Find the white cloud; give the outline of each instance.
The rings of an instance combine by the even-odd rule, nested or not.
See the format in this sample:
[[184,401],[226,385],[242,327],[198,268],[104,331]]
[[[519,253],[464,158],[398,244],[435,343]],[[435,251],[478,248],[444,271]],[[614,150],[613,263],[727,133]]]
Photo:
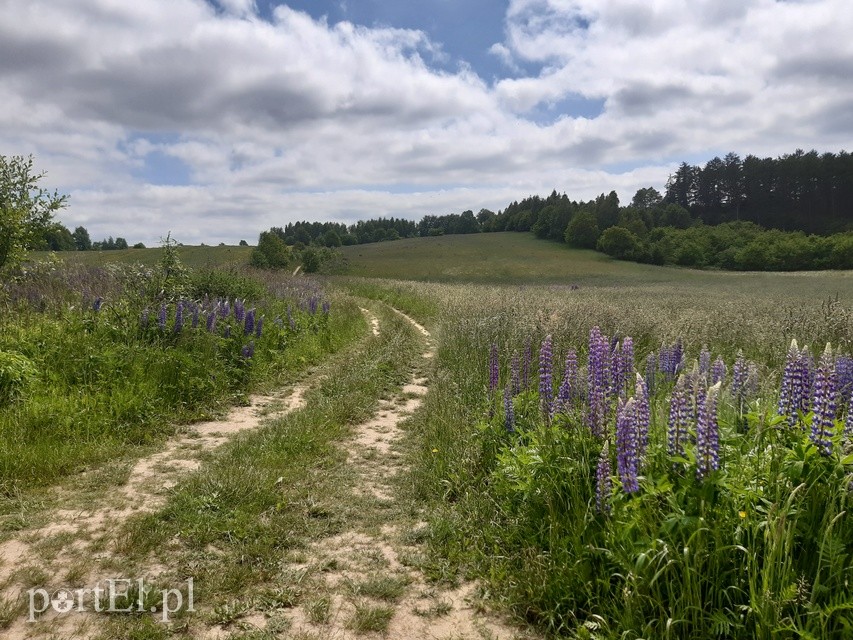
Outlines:
[[[511,0],[506,19],[506,40],[490,48],[518,77],[529,64],[541,67],[539,74],[486,83],[465,65],[453,74],[430,66],[443,55],[441,43],[416,30],[363,27],[344,22],[333,25],[280,5],[269,22],[259,19],[254,0],[220,0],[215,8],[203,0],[5,0],[0,8],[0,154],[35,154],[38,166],[49,171],[48,183],[72,194],[71,206],[62,219],[91,227],[93,237],[117,234],[151,243],[170,229],[191,241],[235,240],[293,219],[355,219],[361,216],[427,214],[502,206],[527,194],[564,190],[577,199],[617,188],[626,201],[640,185],[662,186],[671,165],[682,158],[728,151],[773,155],[801,147],[834,150],[853,147],[852,15],[843,0],[785,3],[762,0],[726,3],[709,0]],[[603,114],[588,118],[564,116],[545,126],[529,121],[533,109],[577,95],[605,102]],[[146,185],[140,177],[159,153],[186,164],[192,183],[187,186]],[[606,166],[638,166],[626,174],[609,174]]]

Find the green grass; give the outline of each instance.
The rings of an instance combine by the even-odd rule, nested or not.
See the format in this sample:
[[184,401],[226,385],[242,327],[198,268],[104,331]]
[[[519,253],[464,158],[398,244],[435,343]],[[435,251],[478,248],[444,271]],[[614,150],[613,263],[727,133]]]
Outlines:
[[[183,263],[190,268],[240,267],[248,265],[249,256],[253,247],[249,246],[181,246],[177,248],[178,255]],[[94,266],[101,266],[112,263],[133,264],[137,263],[147,266],[156,265],[161,259],[163,252],[162,248],[155,248],[80,252],[72,251],[55,254],[70,263]],[[30,255],[35,259],[44,258],[49,252],[34,252]]]
[[390,242],[345,247],[341,249],[349,264],[346,275],[370,278],[386,278],[451,283],[471,283],[516,285],[533,284],[596,286],[673,285],[681,286],[712,285],[758,290],[768,286],[780,291],[790,286],[801,289],[816,286],[824,293],[849,292],[853,287],[853,272],[817,272],[785,274],[718,272],[646,265],[614,260],[596,251],[573,249],[563,244],[538,240],[532,234],[505,232],[406,239]]

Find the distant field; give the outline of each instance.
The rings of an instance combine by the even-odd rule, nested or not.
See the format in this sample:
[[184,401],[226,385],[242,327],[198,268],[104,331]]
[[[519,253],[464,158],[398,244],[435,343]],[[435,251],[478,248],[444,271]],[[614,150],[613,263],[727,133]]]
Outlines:
[[[180,246],[178,250],[181,260],[190,267],[238,266],[247,264],[252,247],[248,246]],[[159,248],[148,248],[146,249],[134,249],[103,251],[73,252],[58,252],[58,256],[67,261],[90,265],[101,265],[114,262],[125,263],[139,263],[150,266],[158,263],[163,250]],[[47,255],[38,251],[33,255],[37,257]]]
[[752,291],[759,295],[786,297],[802,294],[811,299],[838,295],[848,299],[853,292],[853,271],[782,273],[758,272],[744,273],[694,270],[674,267],[661,267],[614,260],[598,252],[573,249],[561,244],[539,240],[528,234],[508,232],[407,239],[391,242],[345,247],[341,249],[349,264],[347,274],[354,276],[451,283],[568,285],[575,284],[584,287],[651,287],[650,296],[657,285],[680,287],[711,287],[718,290]]

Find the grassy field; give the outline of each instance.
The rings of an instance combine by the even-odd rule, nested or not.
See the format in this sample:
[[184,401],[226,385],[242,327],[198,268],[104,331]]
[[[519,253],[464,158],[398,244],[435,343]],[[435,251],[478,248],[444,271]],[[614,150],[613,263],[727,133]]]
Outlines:
[[[177,251],[182,262],[190,268],[199,268],[242,266],[247,264],[252,247],[248,246],[178,246]],[[156,265],[161,259],[163,251],[161,248],[148,248],[144,249],[136,249],[78,252],[59,252],[58,256],[70,263],[92,266],[100,266],[112,263],[134,264],[138,263],[147,266]],[[34,252],[33,257],[37,259],[46,257],[48,252]]]

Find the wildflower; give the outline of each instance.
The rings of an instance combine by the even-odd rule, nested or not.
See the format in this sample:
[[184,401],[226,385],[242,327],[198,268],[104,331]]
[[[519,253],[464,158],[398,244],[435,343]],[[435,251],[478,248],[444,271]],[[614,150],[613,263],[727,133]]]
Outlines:
[[158,325],[161,330],[165,329],[167,317],[167,309],[165,304],[161,304],[161,306],[158,317]]
[[709,374],[711,371],[711,354],[706,345],[703,345],[700,353],[698,362],[699,366],[699,370],[700,374]]
[[650,395],[654,393],[655,387],[657,368],[657,357],[655,353],[651,352],[646,356],[645,371],[645,382]]
[[541,409],[547,420],[550,420],[553,414],[553,386],[552,363],[552,339],[550,334],[544,338],[541,346],[539,356],[539,390]]
[[242,323],[244,321],[246,313],[244,300],[235,299],[234,304],[234,313],[235,319],[238,323]]
[[805,369],[808,365],[795,340],[792,341],[788,351],[780,389],[780,395],[777,410],[778,415],[785,417],[788,425],[792,427],[796,424],[799,417],[799,412],[806,410],[809,404],[808,393],[806,387],[808,374]]
[[255,324],[255,309],[251,309],[245,314],[244,323],[244,335],[248,336],[254,332]]
[[607,411],[607,405],[608,375],[610,350],[607,340],[602,336],[599,327],[595,326],[590,330],[587,383],[588,387],[588,401],[587,424],[593,434],[603,437]]
[[191,325],[193,329],[197,328],[199,323],[200,305],[196,303],[193,303],[192,308],[192,316]]
[[241,351],[241,354],[244,359],[251,359],[254,355],[254,342],[250,341],[248,344],[244,345]]
[[610,509],[609,497],[612,491],[611,470],[611,464],[609,454],[609,446],[606,441],[599,456],[596,471],[596,506],[599,513],[605,514],[609,513]]
[[206,323],[206,329],[209,333],[213,333],[215,329],[216,321],[217,317],[216,310],[214,310],[207,314]]
[[617,457],[617,469],[624,492],[629,494],[639,491],[638,474],[639,465],[638,454],[638,437],[636,421],[636,415],[634,399],[630,398],[625,404],[620,404],[617,415],[616,437]]
[[489,392],[490,394],[494,392],[498,385],[499,379],[499,371],[498,348],[496,343],[492,343],[490,347],[489,362]]
[[519,362],[519,357],[517,351],[513,351],[511,362],[510,382],[513,395],[517,395],[520,391]]
[[845,442],[849,442],[853,441],[853,393],[852,391],[848,403],[848,410],[843,434]]
[[687,432],[691,410],[689,405],[685,377],[683,373],[678,379],[671,395],[668,428],[668,454],[673,457],[684,457],[684,443],[687,437]]
[[711,369],[711,380],[712,384],[719,382],[724,383],[727,375],[727,368],[725,363],[721,357],[718,357],[714,362]]
[[748,368],[741,349],[739,350],[733,367],[731,389],[731,394],[739,404],[743,401],[747,390],[746,388],[748,380]]
[[837,355],[835,363],[836,378],[837,384],[838,396],[840,403],[847,403],[853,391],[853,357],[841,355]]
[[706,394],[702,394],[698,403],[697,436],[696,446],[697,478],[702,479],[707,478],[711,473],[719,468],[719,426],[717,420],[717,403],[718,395],[721,384],[718,382],[709,389]]
[[99,295],[94,301],[92,307],[93,311],[97,313],[100,309],[102,305],[103,300]]
[[512,433],[515,431],[514,426],[514,411],[513,396],[510,388],[508,385],[504,390],[505,425],[506,431]]
[[568,412],[574,398],[577,394],[578,388],[578,371],[577,354],[574,349],[569,349],[566,356],[562,381],[558,392],[557,405],[558,410],[564,412]]
[[644,379],[638,373],[636,377],[635,393],[634,395],[636,416],[636,423],[638,438],[638,457],[641,461],[648,447],[649,441],[650,413],[649,399]]
[[288,304],[287,309],[287,313],[288,323],[289,327],[292,332],[296,332],[296,324],[292,314],[291,308]]
[[257,320],[255,328],[255,334],[257,338],[261,338],[263,329],[264,317],[262,314]]
[[217,306],[221,318],[227,318],[230,314],[230,303],[226,298],[221,305],[218,301]]
[[311,315],[317,314],[316,313],[319,301],[317,297],[313,295],[309,298],[308,305],[308,310]]
[[178,333],[182,330],[183,324],[183,301],[179,301],[177,305],[174,324],[174,332]]
[[828,343],[819,361],[815,375],[812,422],[810,439],[822,455],[827,456],[832,453],[832,437],[835,424],[836,406],[836,378],[831,346]]
[[628,388],[631,383],[631,374],[634,368],[634,358],[633,341],[630,336],[626,336],[613,354],[611,358],[612,368],[612,396],[625,398]]
[[739,518],[744,519],[747,517],[747,513],[745,511],[741,510],[737,512],[739,513],[738,514]]

